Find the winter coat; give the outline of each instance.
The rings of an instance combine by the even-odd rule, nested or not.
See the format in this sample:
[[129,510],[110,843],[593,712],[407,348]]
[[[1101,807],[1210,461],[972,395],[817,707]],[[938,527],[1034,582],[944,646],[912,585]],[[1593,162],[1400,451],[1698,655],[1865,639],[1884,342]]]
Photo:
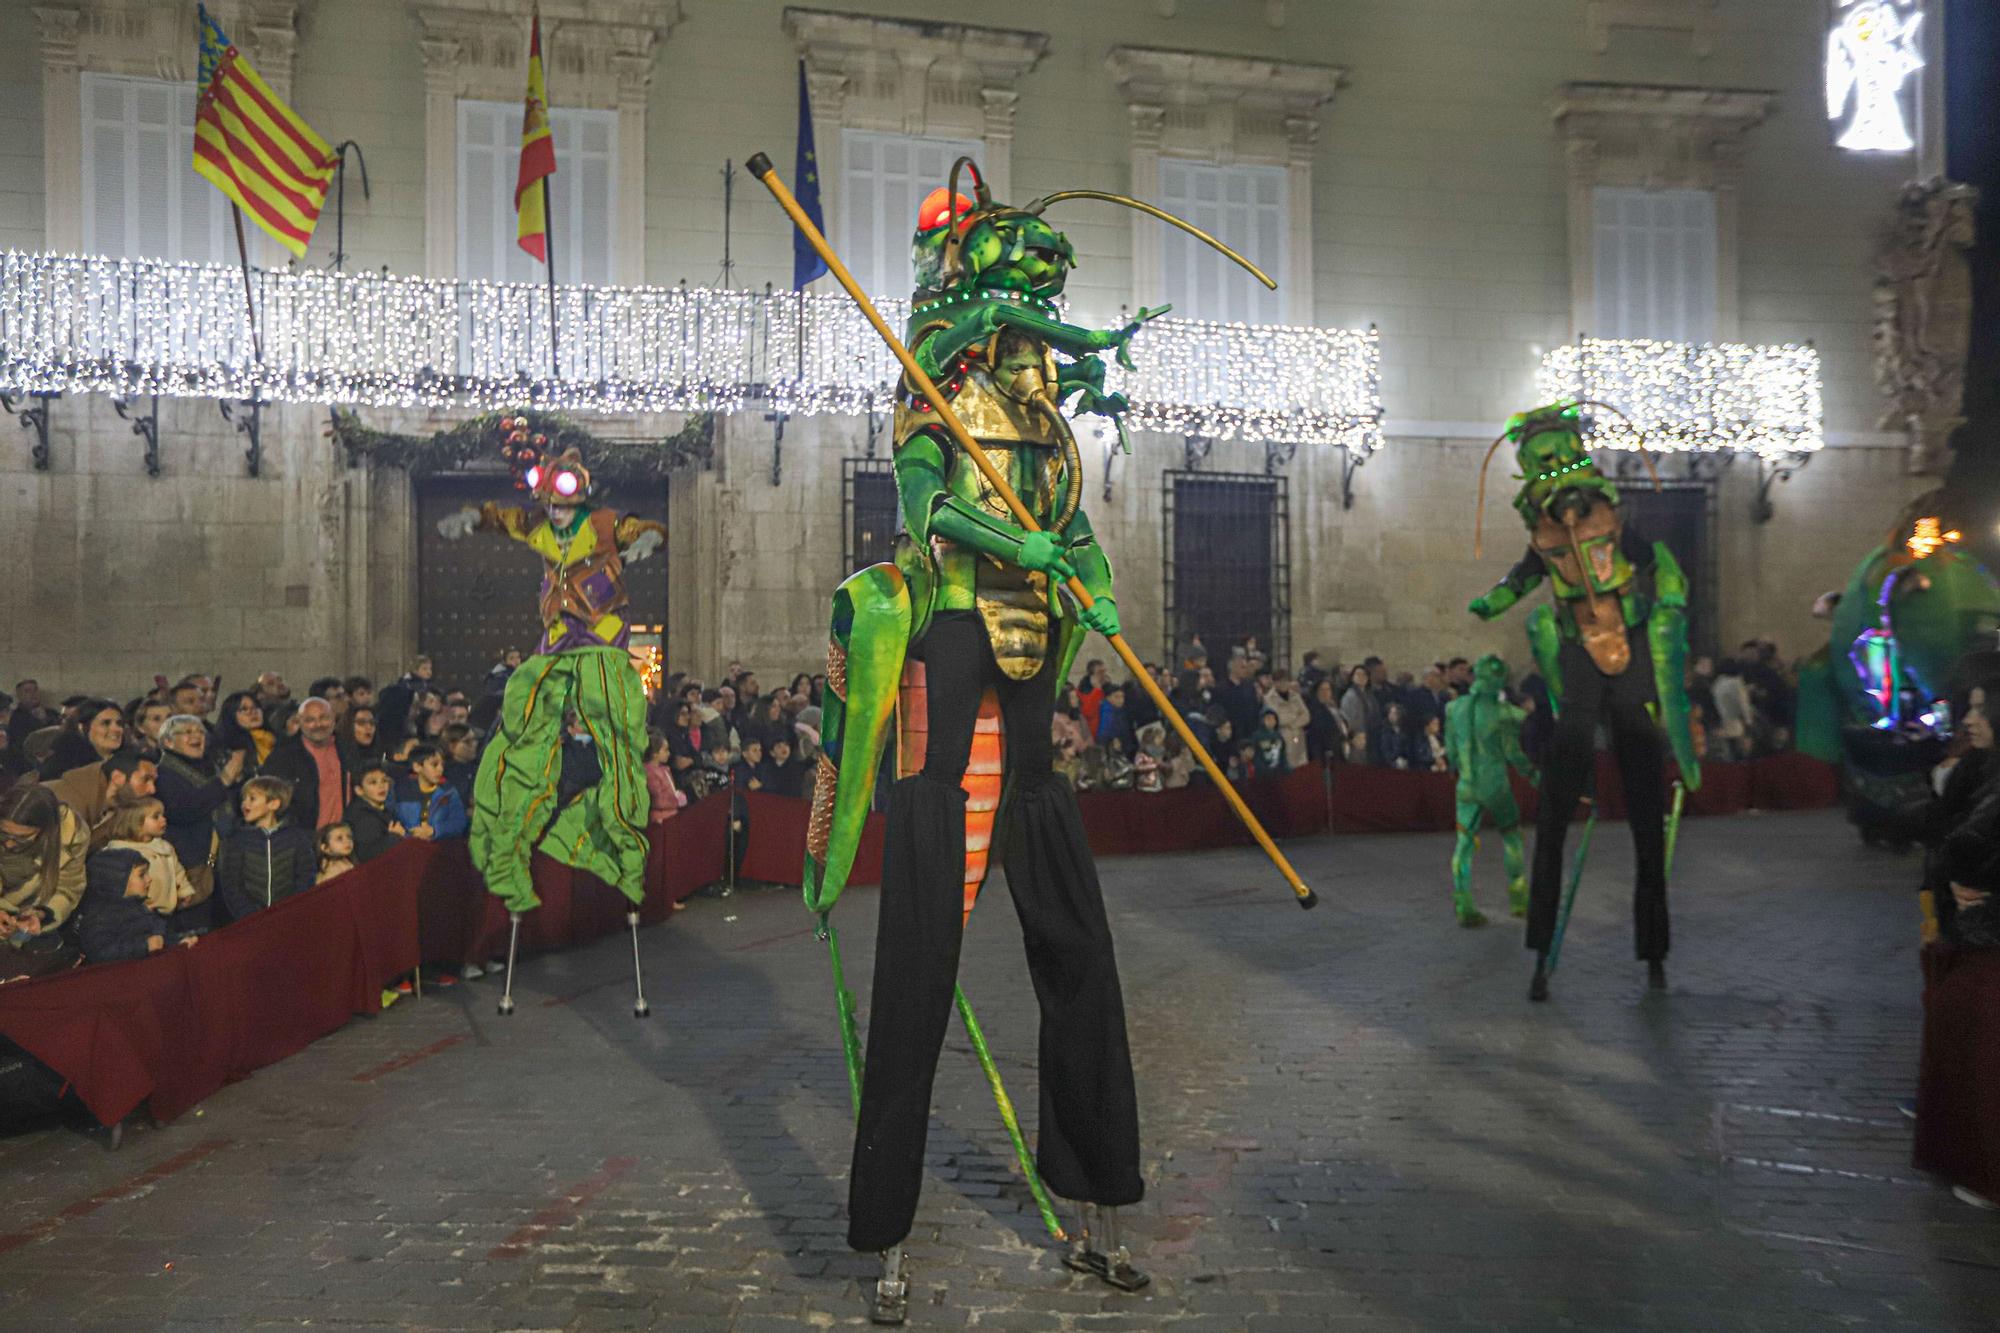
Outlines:
[[[319,769],[313,754],[307,749],[303,736],[294,736],[281,743],[274,749],[263,767],[263,775],[280,778],[290,783],[292,792],[290,803],[283,817],[288,824],[310,832],[316,830],[319,804]],[[337,738],[333,742],[338,757],[344,806],[352,791],[353,776],[357,763],[349,747]]]
[[[1340,711],[1347,728],[1351,759],[1363,762],[1373,762],[1373,747],[1376,732],[1381,730],[1382,712],[1371,691],[1350,685],[1341,698]],[[1356,740],[1360,736],[1370,748],[1364,753]]]
[[152,911],[165,914],[193,904],[196,900],[195,888],[170,842],[163,837],[143,842],[123,840],[113,840],[106,843],[104,850],[122,850],[136,852],[144,858],[148,875],[149,891],[144,904]]
[[183,866],[190,868],[207,865],[215,846],[215,813],[227,803],[230,791],[212,766],[169,751],[160,756],[156,794],[164,806],[168,823],[165,838],[173,847]]
[[59,925],[75,910],[85,891],[91,829],[77,812],[64,805],[59,811],[59,836],[57,871],[52,889],[45,890],[41,864],[36,856],[34,843],[10,850],[0,847],[0,908],[16,914],[38,906],[52,913],[48,926]]
[[1280,775],[1289,769],[1288,748],[1285,738],[1279,730],[1260,728],[1250,734],[1249,738],[1256,747],[1256,771],[1259,776]]
[[216,865],[217,895],[232,920],[240,920],[316,883],[318,857],[313,835],[302,828],[282,824],[273,830],[248,825],[237,828],[223,846]]
[[649,824],[658,825],[674,816],[685,802],[685,798],[675,786],[670,765],[664,761],[645,764],[650,800]]
[[456,789],[447,782],[428,793],[423,792],[417,779],[413,777],[399,781],[389,804],[397,819],[410,831],[427,822],[431,825],[434,839],[441,840],[465,836],[469,830],[469,817],[464,803]]
[[393,831],[390,827],[392,822],[397,822],[395,812],[387,806],[377,808],[358,796],[348,803],[343,817],[353,833],[355,863],[361,864],[389,850],[402,841],[404,834]]
[[1295,689],[1288,694],[1274,689],[1264,696],[1262,708],[1277,714],[1280,733],[1284,742],[1286,768],[1297,768],[1307,763],[1310,756],[1306,732],[1312,720],[1312,714],[1304,696]]
[[458,794],[465,809],[469,811],[475,801],[474,793],[479,761],[476,759],[464,762],[448,760],[445,766],[445,780]]
[[79,941],[88,964],[140,959],[151,953],[150,939],[158,935],[164,944],[169,928],[165,917],[148,907],[146,899],[127,896],[124,891],[132,865],[141,864],[138,852],[120,851],[93,857],[89,884],[78,912],[77,928]]
[[1121,756],[1129,759],[1134,751],[1135,743],[1132,725],[1124,707],[1105,701],[1099,707],[1097,717],[1096,738],[1100,745],[1117,750]]

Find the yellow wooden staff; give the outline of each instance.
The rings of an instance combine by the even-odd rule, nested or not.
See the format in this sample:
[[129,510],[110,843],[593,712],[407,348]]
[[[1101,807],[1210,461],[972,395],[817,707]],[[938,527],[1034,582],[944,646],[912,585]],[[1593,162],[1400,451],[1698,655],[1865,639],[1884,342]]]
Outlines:
[[[776,173],[768,156],[757,152],[745,165],[766,187],[900,362],[908,379],[936,413],[938,418],[1025,530],[1032,532],[1042,529],[955,414],[945,397],[886,323],[820,231]],[[1121,635],[1108,635],[1111,646],[1189,748],[1224,798],[1289,884],[1303,908],[1315,907],[1318,898],[1299,876]],[[1064,585],[1084,610],[1094,605],[1094,598],[1080,580],[1072,575]]]

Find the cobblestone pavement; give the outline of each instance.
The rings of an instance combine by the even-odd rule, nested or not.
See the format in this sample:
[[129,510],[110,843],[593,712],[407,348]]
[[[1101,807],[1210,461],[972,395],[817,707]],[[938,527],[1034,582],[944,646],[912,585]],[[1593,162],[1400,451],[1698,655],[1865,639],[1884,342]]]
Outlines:
[[[2000,1226],[1913,1171],[1899,1102],[1911,1092],[1919,1017],[1910,862],[1862,851],[1832,814],[1691,822],[1682,841],[1670,993],[1648,996],[1630,952],[1623,828],[1604,829],[1550,1005],[1530,1007],[1517,922],[1460,931],[1450,915],[1444,837],[1326,838],[1292,848],[1325,903],[1303,915],[1254,851],[1118,860],[1104,865],[1139,1070],[1150,1195],[1129,1228],[1156,1283],[1125,1297],[1063,1270],[1020,1181],[985,1087],[956,1027],[941,1067],[929,1179],[914,1241],[913,1328],[1013,1330],[1938,1330],[2000,1327]],[[0,1141],[0,1329],[323,1327],[776,1330],[859,1324],[872,1263],[842,1246],[849,1113],[824,957],[792,890],[697,901],[644,940],[654,1018],[632,1018],[624,939],[526,964],[517,1016],[496,1017],[497,981],[476,981],[357,1023],[169,1126],[132,1132],[120,1152],[66,1129]],[[1033,1109],[1034,1012],[1010,907],[997,887],[975,918],[963,975],[1019,1105]],[[864,992],[872,953],[873,891],[856,891],[840,911],[850,975]],[[1489,911],[1502,900],[1496,851],[1480,869]]]

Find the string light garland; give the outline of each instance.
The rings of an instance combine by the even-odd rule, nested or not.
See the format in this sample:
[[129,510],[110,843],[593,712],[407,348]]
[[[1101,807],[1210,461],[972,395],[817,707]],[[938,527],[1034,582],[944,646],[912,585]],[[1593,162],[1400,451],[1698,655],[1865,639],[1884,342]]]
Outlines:
[[[12,392],[138,394],[358,406],[622,413],[735,412],[753,399],[790,415],[881,413],[892,408],[895,362],[844,296],[687,287],[559,286],[560,374],[550,377],[548,294],[544,286],[321,271],[256,271],[253,280],[263,335],[263,360],[254,351],[236,267],[10,251],[0,254],[0,387]],[[1379,341],[1374,331],[1159,320],[1133,338],[1136,373],[1113,368],[1108,387],[1131,398],[1133,429],[1219,438],[1343,445],[1364,454],[1381,444]],[[907,318],[907,301],[880,303],[892,326]]]
[[1586,339],[1554,348],[1543,357],[1538,376],[1538,395],[1545,401],[1569,398],[1609,401],[1632,419],[1629,423],[1610,411],[1595,417],[1591,447],[1630,450],[1640,447],[1663,452],[1748,452],[1770,461],[1795,461],[1820,450],[1825,444],[1821,363],[1817,351],[1809,345],[1694,344],[1640,339]]

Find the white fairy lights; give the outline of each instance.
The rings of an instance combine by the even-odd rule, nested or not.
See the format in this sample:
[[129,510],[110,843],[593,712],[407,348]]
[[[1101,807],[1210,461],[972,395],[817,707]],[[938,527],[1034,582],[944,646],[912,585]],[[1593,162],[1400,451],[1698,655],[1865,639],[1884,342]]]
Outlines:
[[1554,348],[1543,357],[1537,381],[1541,399],[1580,398],[1607,401],[1632,419],[1631,425],[1612,412],[1596,413],[1592,447],[1630,450],[1640,446],[1635,423],[1648,450],[1695,452],[1746,451],[1773,460],[1802,457],[1824,447],[1821,364],[1817,351],[1809,345],[1692,344],[1639,339],[1621,340],[1588,339]]
[[[627,412],[735,411],[754,398],[776,410],[804,416],[889,410],[897,369],[885,346],[845,296],[677,287],[558,286],[559,373],[552,373],[547,290],[540,285],[442,281],[364,273],[260,271],[253,275],[264,350],[259,362],[250,335],[240,271],[235,267],[11,252],[0,253],[0,389],[38,393],[93,392],[363,405]],[[1162,319],[1133,339],[1137,373],[1112,370],[1110,387],[1132,397],[1132,428],[1212,437],[1342,444],[1365,453],[1380,444],[1379,343],[1373,331],[1226,325]],[[907,302],[886,301],[881,313],[900,330]]]
[[1825,72],[1828,119],[1845,127],[1835,143],[1848,151],[1903,153],[1916,148],[1903,107],[1903,88],[1923,69],[1925,63],[1916,37],[1924,16],[1913,0],[1838,0],[1827,42]]

